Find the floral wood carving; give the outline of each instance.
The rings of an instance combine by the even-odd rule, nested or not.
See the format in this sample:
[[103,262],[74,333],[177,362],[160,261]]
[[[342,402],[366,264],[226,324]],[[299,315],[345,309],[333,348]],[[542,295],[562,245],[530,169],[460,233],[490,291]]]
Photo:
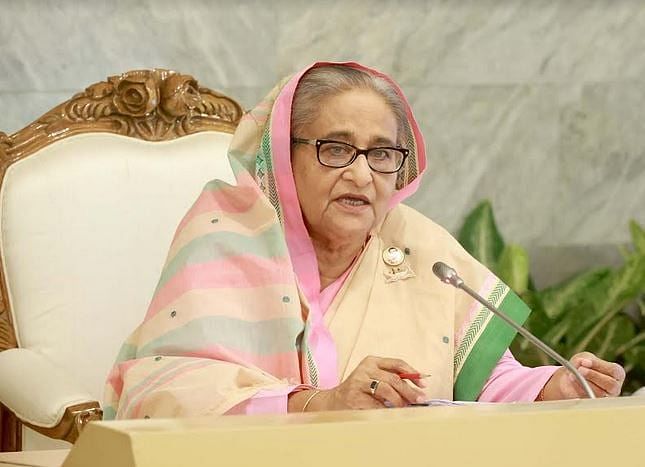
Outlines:
[[190,134],[209,130],[233,132],[244,112],[236,101],[222,94],[200,86],[193,77],[168,70],[155,69],[130,71],[118,76],[112,76],[105,81],[94,84],[53,109],[25,128],[12,135],[0,134],[0,155],[3,167],[52,142],[75,134],[89,132],[108,132],[150,141],[164,141]]

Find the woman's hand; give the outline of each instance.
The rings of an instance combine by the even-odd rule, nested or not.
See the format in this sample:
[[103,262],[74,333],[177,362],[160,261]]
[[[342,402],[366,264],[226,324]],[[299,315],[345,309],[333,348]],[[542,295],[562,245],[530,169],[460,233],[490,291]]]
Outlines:
[[[333,389],[324,390],[311,399],[306,411],[350,409],[363,409],[382,408],[388,406],[403,407],[413,403],[419,403],[426,400],[426,394],[418,388],[424,387],[422,381],[414,381],[417,387],[409,384],[400,378],[396,373],[419,373],[403,360],[370,356],[365,358],[361,362],[345,381]],[[377,386],[372,394],[371,385]]]
[[[619,396],[625,379],[625,370],[618,364],[605,361],[588,352],[582,352],[572,357],[570,361],[587,381],[596,397],[602,397]],[[543,388],[544,400],[554,400],[578,398],[587,398],[586,393],[581,385],[566,368],[559,368]]]
[[[419,386],[416,388],[400,378],[396,373],[419,373],[415,369],[402,360],[369,356],[362,360],[355,370],[350,374],[348,378],[335,388],[327,391],[319,396],[319,401],[324,402],[325,410],[384,408],[387,400],[388,406],[403,407],[412,403],[418,403],[426,400],[425,394],[418,387],[423,387],[421,381],[414,381]],[[377,380],[376,388],[373,395],[370,386]]]

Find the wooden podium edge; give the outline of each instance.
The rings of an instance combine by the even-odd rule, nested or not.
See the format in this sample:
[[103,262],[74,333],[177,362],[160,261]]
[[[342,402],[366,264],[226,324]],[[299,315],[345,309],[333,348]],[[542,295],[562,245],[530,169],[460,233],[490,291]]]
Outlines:
[[[546,402],[542,404],[485,404],[462,407],[439,407],[390,410],[332,412],[275,416],[231,416],[200,419],[155,419],[89,423],[62,467],[174,467],[178,465],[197,467],[224,465],[228,467],[260,464],[269,465],[324,467],[331,465],[369,465],[373,467],[388,467],[432,459],[433,464],[517,466],[520,461],[526,466],[535,467],[546,465],[577,465],[586,458],[590,465],[634,465],[642,460],[642,422],[645,418],[645,398],[623,398],[611,400]],[[579,450],[580,446],[603,442],[603,450]],[[530,449],[531,456],[527,457],[527,446],[540,446],[538,450]],[[616,457],[616,448],[620,445],[620,455]],[[500,451],[500,440],[504,440],[504,447]]]
[[[134,456],[132,438],[128,433],[105,426],[104,424],[98,425],[94,422],[90,422],[84,429],[62,465],[62,467],[87,467],[90,465],[93,467],[127,467],[136,465]],[[87,463],[88,459],[92,459],[91,465]],[[100,442],[96,441],[100,438]]]

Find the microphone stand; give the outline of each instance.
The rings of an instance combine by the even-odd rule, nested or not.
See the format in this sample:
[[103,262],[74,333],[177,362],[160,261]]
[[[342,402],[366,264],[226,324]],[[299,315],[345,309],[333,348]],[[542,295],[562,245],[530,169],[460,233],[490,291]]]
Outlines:
[[509,317],[498,309],[491,303],[486,300],[469,287],[457,274],[455,270],[444,263],[438,262],[433,267],[433,271],[439,278],[443,282],[462,290],[472,297],[505,322],[520,334],[545,353],[568,370],[576,379],[581,385],[590,399],[596,398],[588,383],[571,363],[542,341],[531,333],[526,329],[516,323]]

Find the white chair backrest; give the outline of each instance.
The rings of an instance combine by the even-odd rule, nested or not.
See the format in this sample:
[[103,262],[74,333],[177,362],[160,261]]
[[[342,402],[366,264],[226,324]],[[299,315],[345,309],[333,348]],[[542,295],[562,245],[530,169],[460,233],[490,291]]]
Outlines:
[[0,192],[2,265],[19,346],[37,351],[62,368],[95,398],[101,402],[105,379],[122,342],[143,318],[159,277],[169,245],[179,222],[209,180],[218,178],[232,183],[234,179],[225,154],[232,135],[213,131],[206,131],[165,142],[149,142],[107,133],[92,133],[73,136],[49,145],[8,167]]

